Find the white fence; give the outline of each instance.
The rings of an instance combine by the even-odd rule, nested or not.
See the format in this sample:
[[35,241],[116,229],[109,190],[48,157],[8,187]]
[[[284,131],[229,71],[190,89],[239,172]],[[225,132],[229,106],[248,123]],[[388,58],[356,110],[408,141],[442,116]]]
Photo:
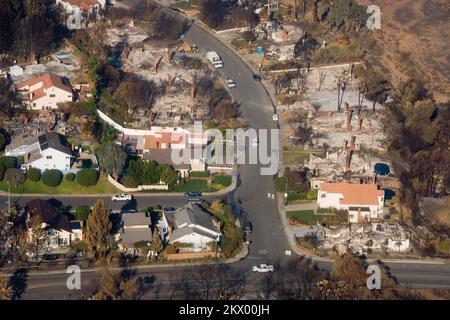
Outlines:
[[108,176],[108,181],[112,184],[118,189],[125,192],[136,192],[148,190],[168,190],[169,188],[170,187],[166,184],[150,185],[141,185],[136,188],[130,188],[126,187],[117,181],[109,175]]

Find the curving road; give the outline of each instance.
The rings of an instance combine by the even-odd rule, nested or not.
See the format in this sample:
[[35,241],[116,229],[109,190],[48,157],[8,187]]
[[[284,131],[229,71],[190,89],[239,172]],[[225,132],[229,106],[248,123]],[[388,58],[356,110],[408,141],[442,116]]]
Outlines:
[[[247,258],[231,265],[246,273],[252,264],[269,262],[277,263],[288,258],[284,253],[289,247],[277,207],[277,199],[271,199],[267,197],[268,193],[275,194],[273,177],[260,175],[260,165],[240,165],[239,169],[241,184],[233,193],[228,195],[229,200],[234,199],[238,212],[253,223],[254,231],[250,236],[251,244]],[[241,106],[242,115],[247,119],[249,127],[257,129],[273,129],[277,127],[271,118],[273,109],[271,101],[261,83],[255,82],[252,77],[252,72],[236,54],[211,34],[200,27],[194,24],[186,34],[185,39],[198,45],[201,53],[213,50],[219,52],[224,62],[224,68],[219,70],[223,78],[230,77],[236,81],[237,86],[233,91],[233,95]],[[450,287],[450,265],[437,263],[426,263],[401,261],[385,263],[400,283],[422,287]],[[66,284],[67,274],[28,274],[28,286],[23,296],[24,299],[65,299],[78,297],[79,293],[66,290]],[[149,197],[141,196],[136,198],[135,207],[139,209],[154,205],[171,206],[181,206],[186,200],[181,197]],[[139,275],[154,275],[160,285],[166,284],[170,275],[177,272],[179,267],[166,267],[139,268]],[[59,201],[73,206],[93,202],[98,198],[74,197],[58,197]],[[83,273],[83,281],[87,285],[99,277],[99,272]],[[331,269],[332,261],[317,262],[321,268]],[[109,198],[105,198],[113,209],[123,209],[120,204],[109,203]],[[3,207],[7,198],[1,195],[0,200]],[[252,275],[252,279],[258,279],[259,275]],[[24,197],[18,201],[27,201]]]

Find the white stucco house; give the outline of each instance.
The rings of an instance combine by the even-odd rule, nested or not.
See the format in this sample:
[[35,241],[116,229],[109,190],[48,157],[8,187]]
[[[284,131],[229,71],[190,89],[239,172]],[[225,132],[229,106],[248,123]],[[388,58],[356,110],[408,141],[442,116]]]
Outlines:
[[384,190],[379,190],[376,184],[364,184],[342,183],[321,183],[318,192],[317,202],[318,202],[320,208],[332,208],[348,210],[349,214],[349,222],[354,223],[361,223],[365,219],[369,220],[382,217],[384,205]]
[[42,171],[49,169],[57,169],[64,173],[70,171],[74,158],[71,147],[66,144],[62,136],[56,133],[44,133],[37,137],[33,137],[26,134],[14,137],[9,145],[5,148],[5,155],[10,156],[22,156],[24,159],[23,169],[36,168],[40,169]]
[[[28,228],[30,227],[30,219],[34,217],[39,216],[42,222],[42,226],[45,230],[47,235],[47,246],[51,252],[52,251],[63,248],[67,248],[73,241],[79,241],[83,239],[83,229],[82,222],[77,220],[70,221],[66,215],[60,214],[56,214],[51,205],[46,201],[39,199],[34,199],[26,204],[25,209],[25,215],[26,213],[25,221]],[[33,237],[33,233],[29,229],[28,236],[28,240],[31,241]]]
[[197,205],[190,203],[172,213],[164,213],[166,219],[169,225],[168,236],[166,237],[170,243],[179,243],[189,245],[186,249],[194,252],[207,251],[211,242],[219,242],[221,235],[220,226],[211,215],[205,212]]
[[15,89],[21,96],[28,108],[32,110],[46,110],[57,109],[59,104],[73,101],[73,96],[72,89],[68,82],[61,77],[57,75],[48,72],[41,75],[32,77],[28,79],[19,82],[15,84]]

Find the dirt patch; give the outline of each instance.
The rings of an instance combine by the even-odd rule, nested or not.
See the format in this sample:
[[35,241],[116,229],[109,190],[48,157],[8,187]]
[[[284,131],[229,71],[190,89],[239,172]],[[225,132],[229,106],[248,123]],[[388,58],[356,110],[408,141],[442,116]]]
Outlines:
[[444,224],[450,227],[450,197],[444,197],[440,198],[425,198],[422,200],[420,205],[424,213],[425,214],[435,218]]
[[449,100],[448,92],[450,92],[450,42],[446,39],[450,39],[450,3],[446,0],[404,0],[400,1],[382,0],[356,0],[363,5],[375,4],[381,8],[381,30],[375,30],[373,34],[381,50],[374,52],[369,52],[374,58],[375,65],[389,76],[395,86],[409,77],[416,77],[423,80],[439,102]]

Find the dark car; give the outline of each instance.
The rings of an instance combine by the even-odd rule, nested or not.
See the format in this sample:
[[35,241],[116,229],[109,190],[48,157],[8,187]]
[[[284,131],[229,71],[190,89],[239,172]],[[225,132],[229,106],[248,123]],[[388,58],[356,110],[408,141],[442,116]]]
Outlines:
[[245,221],[243,224],[243,230],[245,234],[248,234],[252,232],[252,223],[249,221]]
[[188,200],[189,203],[191,203],[199,205],[203,205],[206,201],[202,199],[195,197],[190,197]]
[[165,212],[172,212],[176,211],[176,208],[172,207],[167,207],[163,209]]
[[193,198],[197,198],[201,196],[201,193],[199,192],[186,192],[185,195],[186,197]]
[[253,74],[253,79],[259,82],[261,82],[262,81],[262,77],[261,76],[257,74]]

